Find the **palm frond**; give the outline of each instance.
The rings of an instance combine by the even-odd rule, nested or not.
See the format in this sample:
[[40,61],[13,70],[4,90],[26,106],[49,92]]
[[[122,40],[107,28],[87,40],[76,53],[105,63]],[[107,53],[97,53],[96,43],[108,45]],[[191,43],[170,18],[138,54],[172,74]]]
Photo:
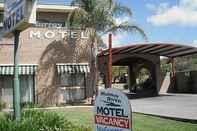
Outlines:
[[97,44],[98,47],[96,48],[103,48],[101,49],[106,48],[107,48],[107,47],[106,43],[105,43],[100,35],[96,34],[96,37],[98,45]]
[[73,5],[76,6],[77,6],[84,9],[86,11],[90,13],[92,12],[97,5],[97,0],[73,0],[71,3],[72,7]]
[[125,22],[123,23],[118,25],[114,25],[112,28],[107,31],[107,32],[111,32],[116,34],[117,32],[121,32],[125,31],[129,33],[140,33],[138,34],[142,35],[143,38],[147,43],[148,39],[148,38],[146,34],[143,30],[143,29],[136,25],[132,25],[127,22]]
[[114,5],[115,1],[113,0],[107,0],[109,4],[109,7],[112,7]]
[[115,4],[112,10],[112,14],[115,16],[119,16],[124,14],[127,15],[132,16],[132,12],[130,8],[125,6],[118,3],[115,3]]
[[74,9],[70,14],[69,12],[68,19],[70,26],[73,26],[75,24],[83,24],[83,23],[87,17],[88,15],[88,14],[84,9],[80,8],[78,8]]
[[103,31],[105,29],[106,25],[106,24],[108,20],[109,15],[108,14],[105,10],[104,8],[101,8],[94,10],[92,14],[91,13],[91,18],[93,19],[91,19],[93,27],[98,31]]
[[72,0],[71,2],[71,6],[78,6],[83,4],[82,1],[83,0]]
[[99,7],[104,7],[109,10],[111,10],[115,3],[115,0],[97,0],[98,6]]
[[80,26],[83,28],[90,28],[94,29],[97,33],[102,34],[104,34],[108,32],[112,32],[115,33],[125,31],[133,33],[137,33],[141,34],[143,38],[147,41],[147,36],[143,30],[139,27],[136,25],[132,25],[132,24],[128,22],[124,22],[118,25],[117,26],[115,16],[129,15],[130,17],[132,14],[131,9],[127,7],[116,2],[116,0],[73,0],[73,3],[77,3],[81,6],[77,9],[76,9],[70,13],[69,18],[70,24],[73,25],[72,23],[80,23]]

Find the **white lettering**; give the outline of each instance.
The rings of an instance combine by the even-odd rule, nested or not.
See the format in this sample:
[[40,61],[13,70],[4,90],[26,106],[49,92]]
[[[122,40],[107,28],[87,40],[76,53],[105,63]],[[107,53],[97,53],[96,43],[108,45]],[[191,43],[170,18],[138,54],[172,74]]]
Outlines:
[[83,32],[81,32],[81,38],[84,39],[88,39],[87,33]]
[[16,11],[11,13],[8,17],[5,17],[4,24],[4,28],[6,31],[11,30],[14,26],[15,28],[15,24],[16,26],[24,17],[24,8],[22,5],[21,7],[16,10]]
[[61,31],[59,32],[58,32],[61,36],[62,39],[66,37],[67,36],[67,32]]
[[76,39],[78,37],[78,33],[76,32],[71,32],[70,36],[71,35],[70,37],[74,39]]
[[30,31],[30,38],[34,38],[35,37],[39,39],[41,38],[41,32],[39,31],[33,32],[35,31]]
[[60,31],[54,32],[56,31],[49,30],[45,32],[39,31],[35,31],[31,30],[29,33],[29,37],[31,38],[35,38],[39,39],[43,38],[44,39],[52,39],[56,37],[58,38],[62,38],[62,39],[66,37],[66,36],[70,36],[72,39],[76,39],[80,37],[80,38],[84,39],[88,39],[88,35],[84,33],[87,33],[85,32],[81,33],[83,32],[71,31]]
[[47,31],[44,36],[49,39],[51,39],[55,37],[55,33],[51,31]]

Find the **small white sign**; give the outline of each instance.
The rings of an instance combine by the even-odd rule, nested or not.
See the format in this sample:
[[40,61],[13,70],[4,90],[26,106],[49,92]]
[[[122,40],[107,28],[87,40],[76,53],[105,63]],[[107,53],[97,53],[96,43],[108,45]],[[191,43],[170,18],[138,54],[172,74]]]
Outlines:
[[32,24],[36,24],[36,6],[37,0],[4,0],[4,34],[5,36],[10,35],[13,31],[17,30],[21,30],[21,31],[27,28]]
[[130,103],[127,97],[121,92],[115,89],[113,89],[109,88],[111,89],[102,90],[97,97],[95,103],[94,111],[95,127],[95,131],[131,131],[132,127],[132,116]]

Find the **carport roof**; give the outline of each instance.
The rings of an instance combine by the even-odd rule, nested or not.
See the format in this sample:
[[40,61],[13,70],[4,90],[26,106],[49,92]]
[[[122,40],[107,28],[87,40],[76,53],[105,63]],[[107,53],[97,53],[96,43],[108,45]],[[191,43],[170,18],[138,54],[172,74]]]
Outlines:
[[[195,47],[183,45],[167,43],[147,43],[145,44],[138,44],[126,46],[117,47],[112,49],[112,55],[121,54],[133,53],[138,54],[148,54],[160,56],[163,56],[171,58],[179,57],[184,56],[195,54],[197,53],[197,48]],[[99,58],[100,57],[108,55],[108,49],[103,51],[99,54]]]

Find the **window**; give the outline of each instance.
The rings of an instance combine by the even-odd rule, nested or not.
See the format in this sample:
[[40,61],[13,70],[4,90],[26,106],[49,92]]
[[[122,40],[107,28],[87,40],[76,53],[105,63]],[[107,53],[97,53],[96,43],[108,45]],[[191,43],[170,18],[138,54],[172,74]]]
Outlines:
[[33,75],[21,75],[20,78],[21,95],[21,99],[23,103],[33,102],[34,98],[33,100],[34,90],[34,79]]
[[85,99],[85,74],[81,73],[72,74],[70,73],[63,73],[65,74],[61,74],[60,79],[61,89],[61,93],[63,96],[63,102],[68,103],[78,100],[81,100]]
[[[13,80],[13,76],[9,75],[11,76],[7,75],[9,76],[0,76],[0,91],[1,89],[0,94],[1,92],[0,97],[1,95],[0,100],[1,100],[7,103],[9,107],[12,107],[13,101],[13,87],[14,85]],[[21,101],[22,103],[33,102],[33,98],[34,92],[33,88],[34,84],[34,79],[33,75],[21,75],[20,77],[20,81],[21,97]]]
[[2,76],[0,77],[1,89],[0,87],[1,91],[1,101],[6,102],[6,104],[10,107],[12,107],[13,99],[13,77],[11,76]]
[[64,73],[66,74],[62,74],[61,77],[61,86],[69,87],[78,86],[83,88],[84,86],[85,75],[81,73],[72,74],[68,73]]

